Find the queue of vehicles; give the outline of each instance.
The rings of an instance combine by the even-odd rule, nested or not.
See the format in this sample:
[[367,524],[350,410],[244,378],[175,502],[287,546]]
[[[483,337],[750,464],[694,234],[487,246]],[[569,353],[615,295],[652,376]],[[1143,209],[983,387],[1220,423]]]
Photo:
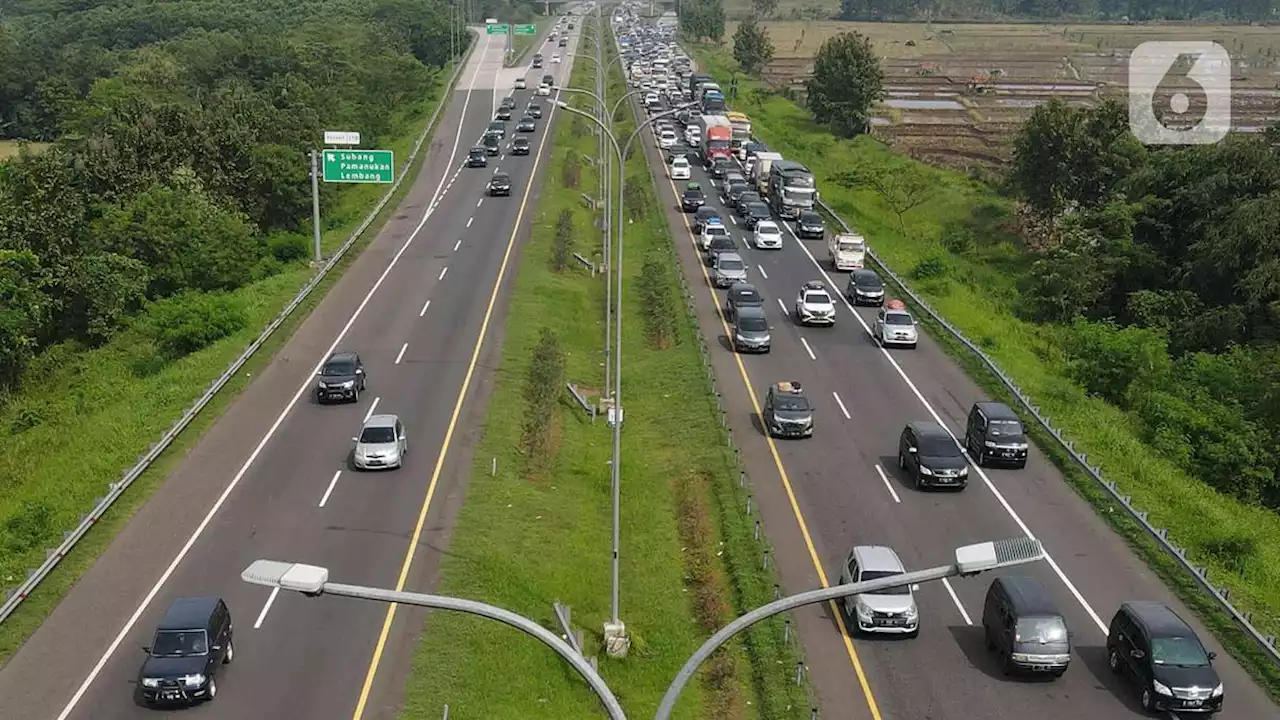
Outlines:
[[[758,249],[782,247],[781,223],[789,222],[797,240],[824,240],[831,269],[849,273],[845,295],[850,304],[879,306],[871,333],[880,346],[916,347],[919,325],[901,301],[887,298],[881,277],[866,266],[867,240],[858,233],[829,233],[816,209],[817,191],[814,175],[804,164],[787,158],[752,139],[750,117],[727,108],[723,92],[710,75],[695,72],[668,28],[644,25],[631,2],[615,12],[614,27],[633,85],[652,91],[654,102],[645,104],[651,114],[666,113],[661,97],[672,107],[683,107],[677,115],[689,153],[672,147],[667,167],[681,167],[695,159],[720,186],[718,201],[752,230],[751,244]],[[1191,627],[1168,606],[1155,602],[1126,602],[1114,614],[1106,636],[1107,661],[1111,671],[1135,683],[1144,710],[1213,715],[1223,708],[1224,688],[1211,664],[1215,654],[1206,650]],[[898,435],[898,468],[920,489],[965,489],[971,464],[1024,468],[1028,458],[1027,434],[1014,410],[1001,403],[985,401],[970,407],[962,443],[938,422],[912,421]],[[986,593],[981,626],[988,650],[996,654],[1006,675],[1025,674],[1054,678],[1066,673],[1072,658],[1071,633],[1049,590],[1030,576],[1009,575],[995,578]],[[679,199],[708,262],[712,284],[727,291],[724,316],[730,324],[735,352],[769,352],[772,345],[764,296],[746,277],[745,263],[718,210],[710,206],[702,184],[689,180]],[[845,598],[841,603],[851,629],[863,634],[917,636],[922,621],[913,585]],[[809,438],[815,433],[813,406],[799,381],[781,381],[768,386],[761,415],[767,434],[776,438]],[[852,548],[841,570],[841,584],[905,574],[903,562],[891,547],[863,545]],[[835,303],[823,280],[803,284],[794,302],[795,319],[802,325],[835,325]],[[655,120],[655,136],[671,122]]]

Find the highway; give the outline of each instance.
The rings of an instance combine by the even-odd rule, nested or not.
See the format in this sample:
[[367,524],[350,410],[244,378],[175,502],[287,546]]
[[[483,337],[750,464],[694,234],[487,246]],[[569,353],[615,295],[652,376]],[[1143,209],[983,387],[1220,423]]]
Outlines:
[[[544,108],[530,156],[491,158],[487,170],[462,167],[516,77],[527,73],[531,89],[545,72],[566,83],[572,62],[546,65],[546,70],[503,68],[503,37],[486,35],[481,26],[476,46],[435,129],[423,170],[393,216],[269,365],[181,463],[26,645],[0,672],[0,704],[5,718],[118,718],[155,716],[133,702],[136,675],[158,618],[176,596],[219,595],[227,601],[235,621],[235,662],[220,673],[216,700],[191,710],[196,716],[243,719],[395,717],[422,615],[400,611],[392,620],[387,606],[337,598],[314,600],[244,584],[239,573],[258,557],[327,565],[336,581],[425,591],[464,493],[471,454],[497,362],[505,301],[546,157],[555,97],[538,98]],[[398,414],[408,430],[409,453],[403,470],[359,473],[350,468],[351,439],[373,412]],[[335,349],[356,350],[364,359],[369,385],[357,404],[317,406],[312,390],[318,365]],[[512,176],[512,197],[486,198],[484,186],[498,167]],[[516,92],[518,120],[533,91]],[[574,52],[579,33],[573,32],[569,47],[554,51]]]
[[[1106,666],[1105,629],[1119,604],[1127,600],[1163,600],[1187,619],[1218,658],[1215,664],[1226,686],[1225,718],[1277,717],[1277,708],[1209,633],[1068,485],[1047,458],[1033,447],[1025,470],[979,469],[971,464],[969,486],[962,492],[917,492],[897,469],[897,440],[907,420],[933,420],[961,439],[971,403],[986,396],[923,331],[917,349],[881,350],[869,334],[877,308],[857,308],[837,300],[837,322],[834,328],[802,328],[790,318],[798,292],[805,281],[821,280],[836,299],[842,297],[848,274],[831,271],[823,241],[799,241],[786,223],[782,250],[756,250],[748,244],[749,234],[718,201],[718,186],[695,164],[692,180],[703,184],[710,205],[721,210],[749,268],[749,279],[764,295],[772,327],[772,353],[761,355],[734,355],[722,311],[724,293],[712,288],[678,196],[685,182],[666,178],[664,156],[648,132],[646,150],[678,250],[678,257],[695,295],[699,324],[711,348],[716,375],[786,590],[791,593],[837,583],[844,558],[854,544],[883,544],[894,548],[910,571],[950,563],[954,548],[976,542],[1031,534],[1041,540],[1050,559],[1009,572],[1035,576],[1052,592],[1073,633],[1075,650],[1071,669],[1054,683],[1006,679],[985,647],[981,628],[983,599],[994,574],[930,584],[918,591],[922,627],[918,639],[849,639],[832,605],[813,606],[795,616],[823,717],[913,720],[1144,718],[1133,686],[1119,684]],[[810,440],[773,440],[764,434],[758,416],[770,383],[799,380],[815,408],[815,435]]]

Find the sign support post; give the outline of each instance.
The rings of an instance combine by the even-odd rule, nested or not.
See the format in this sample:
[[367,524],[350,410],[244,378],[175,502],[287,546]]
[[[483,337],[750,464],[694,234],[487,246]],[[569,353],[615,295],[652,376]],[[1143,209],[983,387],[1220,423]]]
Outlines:
[[322,260],[319,190],[319,171],[318,152],[313,149],[310,153],[310,166],[313,212],[314,256],[315,263],[317,270],[321,266]]

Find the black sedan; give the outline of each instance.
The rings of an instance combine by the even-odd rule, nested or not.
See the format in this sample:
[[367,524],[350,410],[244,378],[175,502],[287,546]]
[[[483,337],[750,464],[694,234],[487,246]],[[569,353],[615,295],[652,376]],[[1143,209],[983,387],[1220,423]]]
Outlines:
[[700,208],[704,206],[706,201],[706,193],[696,184],[692,184],[683,191],[681,199],[682,210],[687,213],[695,212]]
[[495,173],[488,184],[488,194],[491,196],[510,196],[511,192],[511,183],[510,176],[505,173]]
[[513,155],[529,155],[531,151],[531,143],[527,137],[520,136],[514,139],[511,146],[511,151]]
[[758,222],[771,219],[772,215],[769,206],[762,202],[754,202],[746,205],[744,215],[746,226],[750,229],[754,229]]
[[528,133],[536,132],[536,123],[535,119],[527,115],[519,121],[516,128],[517,132]]
[[709,171],[712,178],[719,179],[723,179],[726,174],[732,167],[731,161],[725,158],[719,157],[714,159]]
[[487,160],[486,149],[483,147],[473,147],[469,152],[467,163],[468,168],[478,168],[487,166]]
[[802,211],[795,225],[795,231],[798,238],[805,239],[823,239],[825,235],[825,226],[821,216],[816,212],[807,210]]

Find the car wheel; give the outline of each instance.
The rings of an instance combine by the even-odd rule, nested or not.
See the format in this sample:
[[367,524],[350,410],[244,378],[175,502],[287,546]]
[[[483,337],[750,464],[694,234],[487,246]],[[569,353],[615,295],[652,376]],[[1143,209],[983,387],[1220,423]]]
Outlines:
[[1122,672],[1121,659],[1118,650],[1111,648],[1108,655],[1108,663],[1109,667],[1113,673],[1118,675]]
[[976,464],[980,467],[984,467],[986,462],[985,450],[978,450],[976,457]]
[[1011,654],[1007,652],[1002,654],[1001,663],[1001,670],[1003,675],[1008,676],[1014,673],[1015,668]]
[[231,664],[234,659],[234,645],[230,638],[227,642],[227,650],[222,662],[224,664]]
[[901,450],[898,455],[898,466],[900,470],[905,470],[906,467],[905,458]]
[[358,403],[361,391],[361,387],[357,387],[353,389],[352,400],[353,403]]
[[922,476],[918,469],[914,476],[915,486],[915,490],[923,490],[924,487],[922,481]]
[[207,690],[207,697],[208,701],[212,701],[216,697],[217,691],[217,687],[215,678],[210,677]]
[[1141,703],[1143,710],[1149,713],[1154,713],[1156,708],[1153,694],[1149,688],[1144,688],[1141,697]]

